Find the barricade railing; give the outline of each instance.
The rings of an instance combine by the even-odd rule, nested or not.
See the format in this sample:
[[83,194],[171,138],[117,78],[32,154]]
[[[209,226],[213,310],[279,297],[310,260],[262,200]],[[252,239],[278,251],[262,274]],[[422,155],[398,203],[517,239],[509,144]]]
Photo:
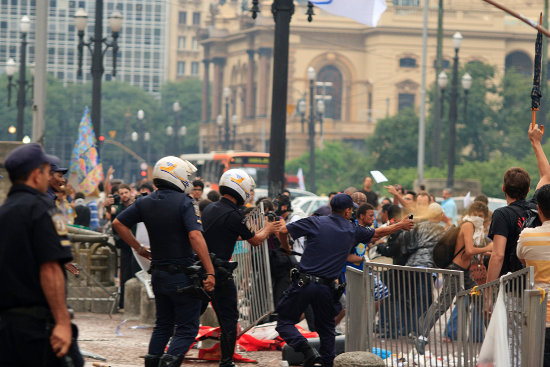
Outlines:
[[[346,302],[346,351],[370,351],[381,356],[388,366],[476,366],[477,358],[489,320],[490,305],[497,299],[499,280],[470,290],[464,290],[464,272],[454,270],[408,267],[370,262],[364,264],[364,272],[348,266],[346,277],[347,281]],[[533,268],[528,268],[502,277],[506,298],[511,359],[513,366],[542,366],[542,360],[546,307],[546,296],[542,290],[533,289]],[[425,350],[423,355],[419,354],[415,345],[415,340],[424,340],[421,335],[427,338],[427,343],[421,343]]]
[[[246,241],[237,241],[232,257],[232,261],[237,261],[238,265],[233,274],[237,292],[239,319],[242,334],[270,315],[274,311],[274,307],[268,247],[266,240],[262,245],[255,247],[251,245]],[[247,216],[247,226],[253,231],[258,231],[263,227],[265,218],[262,205],[251,211]]]
[[459,293],[457,297],[457,302],[463,305],[460,309],[463,316],[459,322],[459,336],[462,340],[465,366],[476,366],[483,336],[479,334],[489,322],[493,306],[497,300],[500,284],[503,284],[504,298],[508,327],[508,344],[511,366],[542,366],[542,356],[544,345],[544,334],[546,311],[546,296],[542,290],[534,289],[534,271],[531,266],[513,273],[505,275],[499,279]]

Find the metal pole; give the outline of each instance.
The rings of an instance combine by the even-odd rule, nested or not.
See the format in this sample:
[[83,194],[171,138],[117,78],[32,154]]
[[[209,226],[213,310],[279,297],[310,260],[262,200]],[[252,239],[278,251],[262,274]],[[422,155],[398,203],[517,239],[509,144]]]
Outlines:
[[425,146],[425,117],[426,83],[426,69],[427,47],[427,33],[428,11],[429,0],[424,0],[423,26],[422,37],[423,44],[422,51],[422,66],[421,75],[420,112],[419,121],[418,144],[417,168],[418,172],[418,185],[423,184],[424,172]]
[[16,140],[20,142],[23,138],[24,134],[24,111],[26,103],[26,52],[27,40],[26,42],[27,35],[24,31],[21,34],[21,48],[20,53],[19,76],[18,85],[17,108],[17,121]]
[[102,76],[104,71],[102,50],[103,36],[103,0],[96,0],[95,16],[94,47],[93,46],[91,73],[92,75],[92,107],[91,116],[93,127],[97,142],[98,154],[100,151],[100,142],[99,138],[101,134],[101,84]]
[[309,126],[309,131],[310,165],[309,175],[310,181],[310,191],[314,193],[316,192],[315,173],[315,117],[314,102],[315,98],[314,93],[314,83],[315,83],[314,79],[310,79],[310,95]]
[[[545,96],[548,89],[547,86],[547,79],[548,51],[548,38],[543,36],[542,41],[542,45],[541,80],[540,84],[541,90],[541,95]],[[538,115],[539,120],[538,123],[543,126],[546,122],[546,106],[547,108],[546,98],[541,98],[540,110],[543,112]],[[548,29],[548,0],[544,0],[543,26],[546,29]]]
[[225,111],[224,140],[224,149],[229,151],[230,147],[230,136],[229,115],[229,96],[225,96]]
[[294,9],[293,0],[274,0],[272,8],[275,22],[273,64],[273,84],[272,101],[270,143],[270,160],[268,172],[269,189],[268,191],[270,198],[283,190],[285,181],[284,174],[284,167],[286,151],[286,112],[288,80],[289,29],[290,22]]
[[453,72],[451,90],[451,97],[449,113],[449,139],[448,162],[447,187],[453,188],[454,184],[454,176],[455,154],[456,127],[457,111],[457,98],[458,76],[458,62],[459,60],[458,55],[459,49],[455,48],[455,54],[453,64]]
[[443,15],[444,9],[443,4],[443,0],[439,0],[438,13],[437,43],[436,48],[436,71],[435,78],[434,101],[434,124],[432,132],[433,147],[432,154],[432,166],[436,167],[440,167],[441,141],[441,119],[443,108],[443,90],[440,91],[437,80],[439,75],[442,70],[442,58],[443,36]]
[[470,91],[465,89],[464,92],[464,124],[466,127],[468,122],[467,113],[468,95],[469,92]]
[[47,22],[49,1],[39,1],[36,3],[35,34],[35,72],[33,84],[33,118],[32,141],[44,145],[45,123],[45,114],[47,59],[47,45],[48,29]]
[[175,114],[175,128],[174,132],[175,140],[175,148],[176,156],[180,156],[178,155],[181,154],[180,149],[180,143],[179,138],[180,140],[179,132],[180,128],[179,115],[179,111],[176,111]]

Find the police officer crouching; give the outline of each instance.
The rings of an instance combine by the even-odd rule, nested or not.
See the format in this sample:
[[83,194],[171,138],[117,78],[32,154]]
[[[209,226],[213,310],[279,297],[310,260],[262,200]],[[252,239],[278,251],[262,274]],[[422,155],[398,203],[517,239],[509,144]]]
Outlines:
[[[202,217],[204,229],[204,234],[209,251],[216,256],[216,287],[212,296],[212,305],[216,314],[221,328],[220,345],[221,350],[220,367],[234,367],[233,357],[237,334],[237,325],[238,317],[236,288],[231,274],[232,270],[229,261],[232,255],[236,242],[239,238],[247,241],[253,246],[260,246],[269,235],[281,229],[282,221],[266,222],[265,227],[256,233],[250,231],[246,224],[245,216],[239,208],[248,200],[255,185],[254,181],[245,171],[238,169],[230,169],[223,174],[219,182],[219,190],[222,198],[218,201],[207,206],[204,210]],[[207,303],[202,308],[206,309]]]
[[[193,343],[198,332],[201,303],[200,298],[190,296],[186,290],[196,288],[203,283],[205,291],[211,291],[215,284],[214,271],[202,233],[202,226],[197,206],[189,195],[192,187],[188,177],[197,170],[192,164],[173,156],[161,158],[155,165],[153,171],[153,181],[158,190],[136,201],[113,220],[113,226],[125,242],[137,251],[140,256],[152,259],[151,264],[152,285],[155,296],[156,320],[145,361],[145,367],[175,367],[180,366],[188,350]],[[151,247],[150,251],[138,242],[129,229],[139,222],[144,222],[149,236]],[[198,277],[193,251],[203,264],[205,271],[204,277]],[[165,348],[172,337],[168,350],[164,353]]]
[[[281,337],[295,350],[304,354],[305,360],[303,365],[308,367],[315,366],[332,367],[335,356],[335,317],[342,308],[339,299],[343,291],[343,285],[338,285],[335,281],[345,264],[349,254],[358,243],[369,243],[371,239],[385,236],[401,229],[411,229],[415,223],[407,218],[393,225],[375,229],[362,227],[350,221],[354,207],[352,197],[346,194],[337,194],[329,201],[333,213],[328,216],[312,216],[285,225],[278,234],[283,248],[290,252],[290,248],[287,234],[291,234],[292,238],[307,237],[307,243],[299,265],[299,271],[294,273],[292,284],[276,307],[278,316],[276,329]],[[320,338],[320,355],[307,341],[297,329],[295,325],[308,305],[312,305],[315,321],[315,326]]]
[[4,164],[13,185],[4,204],[0,208],[0,231],[2,238],[0,242],[0,343],[0,366],[83,366],[84,362],[76,344],[77,330],[72,325],[66,302],[66,283],[63,264],[72,260],[71,244],[67,237],[67,229],[65,218],[46,195],[50,173],[50,164],[55,163],[54,157],[46,155],[38,144],[28,144],[17,148],[8,155]]

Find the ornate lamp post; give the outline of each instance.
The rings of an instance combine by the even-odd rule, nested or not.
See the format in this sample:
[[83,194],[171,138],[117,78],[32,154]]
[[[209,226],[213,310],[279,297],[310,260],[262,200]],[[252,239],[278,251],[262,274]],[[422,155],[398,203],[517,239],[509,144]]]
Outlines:
[[180,145],[178,136],[180,122],[179,121],[179,116],[181,109],[180,103],[177,101],[173,103],[172,107],[173,113],[174,111],[175,133],[176,131],[175,138],[175,147],[174,147],[176,154],[180,154],[181,153],[180,149]]
[[467,114],[468,94],[470,87],[471,89],[472,82],[472,78],[469,73],[465,73],[462,78],[461,81],[462,87],[464,91],[464,122],[466,125],[467,121]]
[[439,120],[434,122],[433,141],[433,165],[439,167],[440,163],[441,145],[441,123],[443,115],[444,107],[444,98],[445,89],[448,83],[448,79],[447,74],[442,70],[438,75],[437,79],[437,83],[440,91],[440,100],[439,105],[435,112],[439,115],[434,117]]
[[[103,61],[103,57],[108,48],[112,47],[113,72],[113,76],[116,76],[116,65],[118,50],[118,45],[117,41],[122,25],[122,16],[120,12],[116,11],[110,15],[109,20],[113,40],[109,43],[103,36],[103,0],[96,0],[95,11],[95,20],[94,37],[90,37],[89,43],[84,41],[85,30],[88,22],[88,14],[84,9],[80,8],[77,10],[74,17],[79,39],[78,50],[78,76],[82,76],[83,49],[85,45],[92,54],[92,63],[91,67],[92,81],[92,108],[91,117],[95,135],[98,140],[101,132],[101,80],[104,72]],[[105,43],[105,49],[102,48]]]
[[317,107],[316,105],[317,111],[317,116],[319,120],[320,126],[320,145],[323,146],[324,138],[323,117],[324,117],[325,109],[325,103],[323,99],[319,99],[317,102]]
[[225,119],[224,132],[223,149],[225,150],[229,150],[230,148],[230,129],[229,104],[230,92],[231,94],[230,88],[226,87],[223,90],[223,95],[225,103]]
[[298,113],[300,114],[301,118],[301,128],[302,134],[304,131],[305,119],[306,107],[306,103],[305,99],[300,99],[299,103],[298,104]]
[[236,143],[236,132],[238,123],[239,123],[237,115],[233,115],[231,119],[232,131],[231,149],[235,149]]
[[[30,30],[30,20],[28,16],[23,16],[20,22],[21,42],[20,51],[19,74],[19,79],[17,82],[17,102],[16,100],[17,108],[16,133],[16,140],[22,142],[24,130],[24,111],[26,103],[26,92],[27,88],[26,73],[26,59],[27,35]],[[12,79],[15,73],[17,66],[14,60],[11,58],[7,60],[6,69],[6,73],[8,77],[8,106],[10,106],[11,98],[11,88],[16,86]]]
[[459,32],[456,32],[453,36],[453,42],[455,53],[453,64],[453,69],[451,89],[451,96],[449,114],[449,139],[448,162],[447,187],[452,188],[454,184],[455,149],[456,133],[457,107],[458,72],[459,52],[460,46],[463,38]]

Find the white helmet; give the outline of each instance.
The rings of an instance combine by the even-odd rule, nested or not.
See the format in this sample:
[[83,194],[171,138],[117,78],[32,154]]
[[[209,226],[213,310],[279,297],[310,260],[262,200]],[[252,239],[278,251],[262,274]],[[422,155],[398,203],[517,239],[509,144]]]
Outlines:
[[219,190],[222,195],[229,194],[237,200],[238,205],[242,205],[251,198],[251,191],[254,189],[255,185],[254,179],[242,169],[230,169],[221,176],[219,183]]
[[194,165],[187,161],[174,156],[168,156],[160,159],[155,165],[153,169],[153,179],[158,179],[166,181],[174,185],[189,195],[192,190],[191,182],[189,180],[190,176],[197,171],[196,167]]

